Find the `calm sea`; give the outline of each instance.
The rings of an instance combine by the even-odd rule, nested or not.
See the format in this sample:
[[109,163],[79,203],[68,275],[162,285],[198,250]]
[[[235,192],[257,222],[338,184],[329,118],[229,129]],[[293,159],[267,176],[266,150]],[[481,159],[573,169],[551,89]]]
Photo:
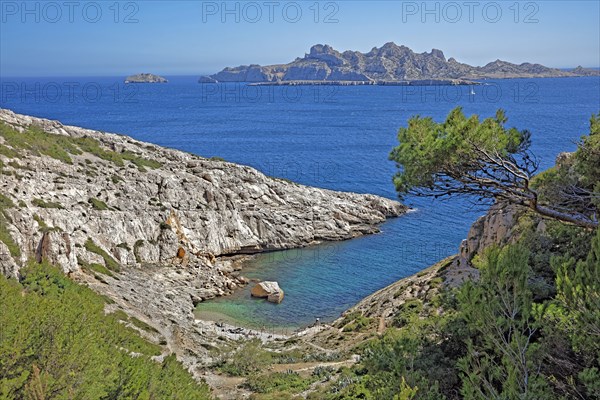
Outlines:
[[[485,86],[467,87],[249,87],[238,84],[198,84],[195,77],[169,77],[170,83],[162,85],[124,85],[121,78],[78,78],[15,79],[3,77],[0,83],[0,106],[21,113],[59,120],[63,123],[130,135],[138,139],[210,157],[217,156],[233,162],[253,166],[267,174],[329,189],[367,193],[396,198],[391,179],[395,167],[388,159],[389,152],[396,143],[396,132],[413,114],[427,115],[441,121],[452,108],[460,105],[467,112],[491,117],[498,108],[506,109],[510,126],[531,130],[534,150],[544,168],[552,165],[558,152],[574,150],[576,141],[588,131],[589,116],[600,109],[600,78],[527,79],[487,81]],[[471,224],[484,211],[461,199],[439,200],[408,198],[404,202],[415,208],[415,212],[382,224],[382,234],[309,248],[261,255],[243,272],[247,277],[278,281],[286,293],[284,303],[277,305],[250,299],[248,287],[232,296],[200,304],[198,314],[217,312],[254,326],[300,326],[311,323],[317,318],[330,320],[365,296],[401,278],[412,274],[457,251]]]

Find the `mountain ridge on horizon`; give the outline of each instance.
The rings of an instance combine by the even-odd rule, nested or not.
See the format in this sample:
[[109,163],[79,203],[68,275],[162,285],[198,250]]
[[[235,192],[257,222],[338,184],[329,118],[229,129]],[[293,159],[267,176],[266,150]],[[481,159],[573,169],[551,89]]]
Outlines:
[[243,65],[236,67],[227,67],[218,73],[201,77],[199,82],[266,82],[273,83],[291,81],[324,81],[377,82],[396,82],[418,80],[461,80],[522,78],[600,76],[600,71],[579,66],[568,71],[527,62],[516,64],[498,59],[483,66],[474,66],[458,62],[453,56],[447,60],[442,50],[434,48],[429,52],[417,53],[406,46],[388,42],[379,48],[374,47],[367,53],[349,50],[341,52],[326,44],[315,44],[302,58],[298,57],[293,61],[286,64],[275,64],[262,66],[257,64]]

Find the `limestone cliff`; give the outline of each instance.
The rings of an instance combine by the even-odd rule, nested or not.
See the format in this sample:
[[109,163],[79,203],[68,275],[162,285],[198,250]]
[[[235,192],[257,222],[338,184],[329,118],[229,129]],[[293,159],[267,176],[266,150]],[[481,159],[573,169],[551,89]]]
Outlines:
[[328,45],[316,45],[303,57],[286,64],[281,64],[264,66],[256,65],[229,67],[213,75],[200,78],[200,83],[217,82],[277,82],[282,84],[286,82],[337,82],[388,83],[405,81],[416,82],[426,80],[434,80],[441,84],[473,84],[467,80],[480,79],[559,77],[586,76],[598,75],[599,71],[586,69],[579,67],[571,71],[566,71],[529,63],[515,64],[505,61],[497,60],[480,67],[458,62],[453,57],[447,60],[442,50],[434,49],[430,52],[416,53],[407,47],[390,42],[379,48],[375,47],[370,52],[348,51],[340,52]]
[[208,339],[197,326],[193,317],[194,303],[229,293],[245,281],[235,274],[228,256],[304,246],[328,240],[342,240],[379,231],[376,225],[389,217],[401,215],[406,209],[400,203],[376,196],[337,192],[308,187],[266,176],[250,167],[212,160],[134,140],[129,137],[63,125],[58,122],[16,114],[3,108],[0,112],[0,272],[15,277],[27,260],[45,258],[60,266],[75,279],[110,297],[119,307],[156,327],[172,349],[188,366],[205,361],[206,351],[202,346]]

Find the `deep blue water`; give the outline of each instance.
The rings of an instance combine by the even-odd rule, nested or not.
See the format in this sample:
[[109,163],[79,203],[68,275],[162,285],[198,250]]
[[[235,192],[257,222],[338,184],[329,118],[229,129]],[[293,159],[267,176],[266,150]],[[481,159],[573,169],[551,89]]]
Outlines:
[[[318,187],[396,197],[391,180],[395,166],[386,158],[396,142],[396,132],[413,114],[429,115],[441,121],[454,106],[463,106],[466,113],[492,116],[499,107],[505,109],[509,118],[508,125],[530,130],[533,135],[533,149],[544,168],[551,166],[558,152],[573,150],[579,137],[588,132],[589,117],[600,110],[600,78],[530,79],[487,81],[488,85],[474,87],[475,95],[470,95],[468,87],[275,87],[250,88],[235,83],[223,86],[198,84],[195,77],[172,77],[166,85],[124,85],[121,78],[1,79],[0,106],[22,113],[59,120],[63,123],[130,135],[138,139],[195,153],[207,157],[218,156],[230,161],[254,166],[268,175],[282,177]],[[198,311],[218,311],[256,325],[296,326],[311,323],[316,318],[331,319],[363,297],[403,277],[410,275],[455,252],[471,224],[484,211],[461,199],[439,200],[408,198],[404,201],[418,210],[382,225],[382,233],[345,242],[259,256],[245,272],[246,276],[279,281],[287,295],[280,306],[250,299],[247,288],[232,297],[203,303]]]

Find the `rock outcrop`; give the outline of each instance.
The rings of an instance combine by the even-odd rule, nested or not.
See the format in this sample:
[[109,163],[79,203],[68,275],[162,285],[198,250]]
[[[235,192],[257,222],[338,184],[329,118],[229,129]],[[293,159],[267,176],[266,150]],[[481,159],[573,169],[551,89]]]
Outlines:
[[227,294],[247,281],[237,275],[230,258],[264,251],[306,246],[328,240],[342,240],[377,232],[377,225],[389,217],[401,215],[407,209],[398,202],[371,195],[344,193],[308,187],[266,176],[252,168],[221,161],[216,161],[134,140],[129,137],[63,125],[59,122],[16,114],[0,108],[0,200],[2,221],[0,241],[0,271],[7,276],[17,276],[21,267],[30,259],[48,258],[73,277],[112,299],[117,306],[156,328],[164,336],[169,347],[189,366],[208,362],[206,346],[212,339],[194,322],[193,305],[206,299]]
[[132,75],[127,77],[124,82],[127,84],[132,83],[168,83],[168,80],[166,78],[156,75],[148,73],[142,73],[140,74]]
[[251,296],[259,298],[266,298],[270,302],[280,304],[284,297],[284,292],[279,286],[277,282],[268,281],[264,281],[256,284],[251,290]]
[[579,76],[600,76],[600,69],[596,69],[586,68],[579,66],[574,69],[570,71],[570,72]]
[[348,81],[369,84],[383,84],[395,82],[433,80],[432,84],[446,84],[448,80],[454,84],[468,84],[470,80],[485,79],[553,77],[586,76],[597,75],[598,71],[585,69],[580,67],[570,71],[566,71],[529,63],[515,64],[499,60],[489,63],[481,68],[458,62],[453,57],[447,60],[443,52],[437,49],[423,53],[415,53],[410,48],[390,42],[379,48],[375,47],[368,53],[353,51],[340,52],[327,45],[316,45],[311,48],[308,54],[289,63],[264,66],[256,65],[229,67],[216,74],[200,78],[200,83],[229,82],[269,82],[273,83],[294,82],[343,82]]

